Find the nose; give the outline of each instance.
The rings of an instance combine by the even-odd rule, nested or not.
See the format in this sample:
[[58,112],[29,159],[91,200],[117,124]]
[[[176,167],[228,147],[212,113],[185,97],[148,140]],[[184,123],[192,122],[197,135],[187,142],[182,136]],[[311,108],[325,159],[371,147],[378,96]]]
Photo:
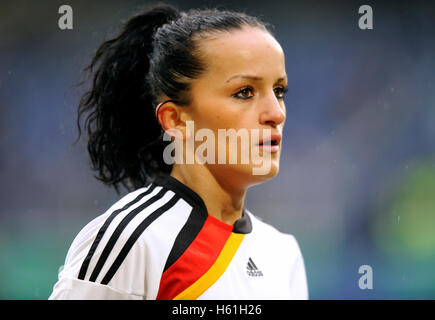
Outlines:
[[285,108],[284,101],[279,99],[273,94],[264,100],[263,105],[260,116],[260,123],[266,125],[270,126],[275,127],[281,124],[285,121],[286,116],[286,112]]

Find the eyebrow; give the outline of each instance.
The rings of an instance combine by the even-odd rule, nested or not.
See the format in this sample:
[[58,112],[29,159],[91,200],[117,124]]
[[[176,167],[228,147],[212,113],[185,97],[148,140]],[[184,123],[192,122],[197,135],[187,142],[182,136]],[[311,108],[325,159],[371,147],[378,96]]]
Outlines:
[[[263,78],[256,76],[241,74],[236,75],[232,76],[225,82],[229,83],[228,82],[235,78],[241,78],[254,80],[259,81],[259,80],[263,80]],[[277,80],[277,83],[283,82],[286,78],[286,76],[284,77],[282,77]]]

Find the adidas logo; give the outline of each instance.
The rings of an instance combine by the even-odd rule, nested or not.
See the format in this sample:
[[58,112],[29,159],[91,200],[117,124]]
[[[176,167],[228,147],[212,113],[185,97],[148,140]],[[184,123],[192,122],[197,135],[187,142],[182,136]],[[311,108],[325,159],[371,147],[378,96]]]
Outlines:
[[262,271],[258,270],[257,266],[255,264],[251,258],[249,257],[247,264],[247,273],[249,276],[256,277],[263,276],[263,275]]

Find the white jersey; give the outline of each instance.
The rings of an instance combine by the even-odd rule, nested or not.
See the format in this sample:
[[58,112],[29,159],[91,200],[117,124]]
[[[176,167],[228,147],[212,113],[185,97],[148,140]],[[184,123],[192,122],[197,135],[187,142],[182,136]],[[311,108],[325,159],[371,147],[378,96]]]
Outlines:
[[309,299],[304,262],[297,242],[292,235],[283,233],[260,220],[244,207],[242,217],[232,226],[208,214],[205,204],[198,194],[173,177],[162,174],[147,186],[128,194],[111,207],[108,211],[87,224],[77,235],[68,251],[64,267],[49,299],[216,299]]

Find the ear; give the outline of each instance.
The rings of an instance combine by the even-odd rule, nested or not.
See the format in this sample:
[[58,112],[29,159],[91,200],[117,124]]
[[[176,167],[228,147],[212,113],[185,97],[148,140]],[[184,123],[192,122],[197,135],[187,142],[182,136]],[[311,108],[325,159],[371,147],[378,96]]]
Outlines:
[[164,131],[168,134],[177,139],[181,139],[184,141],[189,138],[187,130],[186,121],[191,120],[190,108],[186,106],[182,107],[178,105],[171,101],[163,104],[159,109],[157,116]]

